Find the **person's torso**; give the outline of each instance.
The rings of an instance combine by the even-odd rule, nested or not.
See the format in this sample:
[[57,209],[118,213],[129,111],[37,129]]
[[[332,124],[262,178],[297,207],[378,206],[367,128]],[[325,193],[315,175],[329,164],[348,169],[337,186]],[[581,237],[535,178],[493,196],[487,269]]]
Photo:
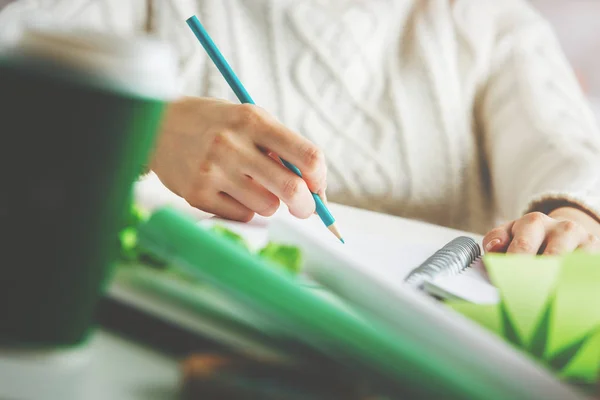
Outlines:
[[[473,26],[461,20],[473,18],[473,1],[464,1],[453,8],[450,1],[368,0],[188,0],[179,2],[182,12],[196,13],[255,100],[288,126],[320,146],[328,159],[328,196],[331,201],[469,230],[482,231],[490,227],[492,206],[486,171],[473,113],[477,89],[485,74],[484,45],[471,42],[473,36],[490,34],[484,29],[480,32],[468,32]],[[186,94],[237,100],[193,36],[182,19],[181,28],[157,25],[158,33],[172,38],[182,55],[182,86]],[[476,38],[485,44],[486,37]]]

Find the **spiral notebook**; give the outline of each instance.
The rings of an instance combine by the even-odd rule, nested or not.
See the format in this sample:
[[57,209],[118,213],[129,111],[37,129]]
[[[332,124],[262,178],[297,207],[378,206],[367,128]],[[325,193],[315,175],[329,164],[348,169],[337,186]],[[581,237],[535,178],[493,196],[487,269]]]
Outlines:
[[461,236],[454,239],[437,251],[411,272],[405,279],[406,284],[422,290],[438,298],[456,300],[463,300],[479,304],[496,304],[499,300],[497,289],[490,284],[487,278],[481,258],[481,250],[477,242],[469,237]]
[[[285,217],[274,219],[269,228],[269,234],[272,240],[287,242],[301,247],[306,258],[306,267],[309,274],[329,286],[345,286],[350,293],[352,287],[365,287],[369,281],[383,281],[394,290],[401,291],[415,289],[441,299],[463,300],[479,304],[496,304],[499,300],[497,289],[489,282],[482,264],[480,247],[474,239],[464,236],[457,237],[442,247],[399,243],[393,238],[363,235],[359,232],[350,232],[351,242],[344,246],[340,246],[328,237],[316,220],[300,222],[290,218]],[[350,264],[360,273],[356,276],[349,272]]]

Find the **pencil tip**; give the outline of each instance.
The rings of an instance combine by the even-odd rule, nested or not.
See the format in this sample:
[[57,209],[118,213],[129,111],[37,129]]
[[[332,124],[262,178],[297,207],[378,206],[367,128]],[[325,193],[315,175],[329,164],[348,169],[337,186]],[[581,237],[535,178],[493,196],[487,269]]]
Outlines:
[[331,225],[327,228],[343,243],[345,243],[345,242],[335,224],[335,223]]
[[340,242],[343,244],[345,244],[345,242],[343,238],[339,238]]

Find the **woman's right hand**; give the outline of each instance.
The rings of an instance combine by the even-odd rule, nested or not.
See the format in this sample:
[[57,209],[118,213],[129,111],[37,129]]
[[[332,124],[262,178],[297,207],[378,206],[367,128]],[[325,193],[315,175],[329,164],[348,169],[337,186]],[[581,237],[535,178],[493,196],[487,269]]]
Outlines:
[[[308,218],[315,210],[315,203],[310,191],[323,194],[326,186],[326,166],[322,152],[308,140],[288,129],[259,107],[246,104],[236,104],[214,99],[187,97],[172,103],[168,106],[150,163],[150,167],[167,187],[195,207],[224,218],[247,222],[256,214],[270,216],[279,208],[281,198],[295,217]],[[302,173],[302,179],[279,163],[275,154],[297,166]]]

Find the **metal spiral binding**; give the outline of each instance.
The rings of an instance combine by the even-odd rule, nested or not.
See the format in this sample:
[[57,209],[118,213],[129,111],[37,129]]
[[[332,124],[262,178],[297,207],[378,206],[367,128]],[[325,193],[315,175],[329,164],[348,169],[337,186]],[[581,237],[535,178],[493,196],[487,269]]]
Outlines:
[[456,238],[437,251],[419,266],[410,273],[405,280],[406,283],[415,287],[421,287],[425,281],[428,281],[441,276],[460,274],[465,269],[478,259],[481,255],[481,250],[477,242],[469,237],[460,236]]

